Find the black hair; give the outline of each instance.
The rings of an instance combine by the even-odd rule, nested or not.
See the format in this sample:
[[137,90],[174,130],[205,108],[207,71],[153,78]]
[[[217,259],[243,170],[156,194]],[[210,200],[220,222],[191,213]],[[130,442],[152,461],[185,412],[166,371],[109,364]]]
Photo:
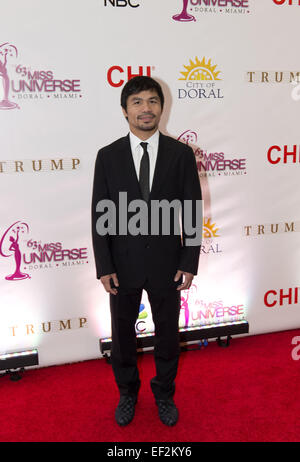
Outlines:
[[124,110],[128,109],[127,108],[127,101],[129,96],[139,93],[143,91],[152,90],[156,91],[160,99],[161,104],[161,108],[163,109],[164,103],[164,97],[162,89],[159,83],[150,77],[146,76],[136,76],[128,81],[123,88],[121,95],[121,105]]

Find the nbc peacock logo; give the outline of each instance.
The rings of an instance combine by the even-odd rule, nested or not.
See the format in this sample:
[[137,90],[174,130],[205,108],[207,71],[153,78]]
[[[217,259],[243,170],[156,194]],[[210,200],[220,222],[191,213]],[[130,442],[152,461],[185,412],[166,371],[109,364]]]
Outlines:
[[217,69],[218,65],[212,62],[211,58],[202,57],[200,60],[197,56],[193,59],[189,59],[189,63],[183,65],[183,70],[180,71],[179,81],[185,82],[181,88],[178,88],[178,99],[197,100],[223,99],[222,89],[219,82],[223,79],[220,78],[221,71]]

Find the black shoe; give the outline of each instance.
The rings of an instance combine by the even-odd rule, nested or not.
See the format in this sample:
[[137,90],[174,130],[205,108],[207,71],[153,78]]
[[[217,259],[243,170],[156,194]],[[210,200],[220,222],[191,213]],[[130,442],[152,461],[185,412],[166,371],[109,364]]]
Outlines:
[[168,426],[172,426],[176,424],[178,419],[178,411],[174,402],[172,398],[170,398],[166,400],[160,399],[156,399],[156,403],[158,407],[158,411],[160,419],[162,423]]
[[127,395],[121,395],[120,400],[115,412],[115,417],[117,422],[120,426],[124,426],[129,424],[133,419],[135,412],[135,407],[137,400],[137,398],[133,396]]

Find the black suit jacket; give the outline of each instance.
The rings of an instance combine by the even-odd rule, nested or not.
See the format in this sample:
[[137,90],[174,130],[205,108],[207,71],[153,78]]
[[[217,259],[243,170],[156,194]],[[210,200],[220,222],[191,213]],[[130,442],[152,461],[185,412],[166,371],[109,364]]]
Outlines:
[[[118,218],[119,196],[120,191],[126,192],[128,203],[135,199],[142,199],[138,180],[131,151],[130,140],[128,135],[99,150],[96,161],[94,179],[92,205],[92,232],[97,278],[116,272],[118,277],[120,287],[132,288],[141,287],[147,278],[151,287],[164,288],[174,287],[178,284],[173,279],[178,269],[189,273],[197,274],[200,246],[185,246],[185,233],[181,236],[171,232],[171,235],[163,235],[161,226],[158,235],[112,235],[100,236],[96,230],[96,224],[100,214],[96,212],[97,203],[103,199],[110,199],[115,203]],[[198,174],[193,150],[184,144],[160,133],[158,151],[153,180],[149,201],[166,199],[170,202],[176,198],[182,202],[187,199],[192,200],[195,208],[195,201],[201,199],[201,192]],[[128,221],[133,214],[128,213]]]

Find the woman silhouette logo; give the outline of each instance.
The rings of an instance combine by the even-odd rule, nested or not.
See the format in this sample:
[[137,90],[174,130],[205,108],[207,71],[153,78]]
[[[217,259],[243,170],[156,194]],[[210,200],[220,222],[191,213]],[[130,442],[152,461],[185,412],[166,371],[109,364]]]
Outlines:
[[0,45],[0,76],[2,81],[3,93],[3,98],[0,102],[0,109],[4,110],[18,108],[20,107],[17,104],[9,100],[10,81],[7,70],[7,57],[17,57],[17,48],[13,45],[8,43],[4,43]]
[[21,272],[20,268],[22,260],[22,255],[20,250],[19,241],[20,234],[29,233],[29,228],[27,224],[19,221],[9,227],[3,235],[0,242],[0,255],[4,257],[9,257],[14,255],[15,263],[16,267],[14,273],[5,277],[6,280],[15,281],[30,278],[28,274]]
[[184,310],[185,323],[184,327],[188,327],[189,325],[190,311],[188,301],[190,293],[191,294],[197,292],[197,288],[196,284],[192,284],[192,285],[189,290],[185,290],[183,294],[181,294],[181,309]]
[[177,21],[185,22],[192,21],[196,21],[195,17],[187,13],[188,0],[183,0],[183,8],[181,13],[173,16],[173,19]]

